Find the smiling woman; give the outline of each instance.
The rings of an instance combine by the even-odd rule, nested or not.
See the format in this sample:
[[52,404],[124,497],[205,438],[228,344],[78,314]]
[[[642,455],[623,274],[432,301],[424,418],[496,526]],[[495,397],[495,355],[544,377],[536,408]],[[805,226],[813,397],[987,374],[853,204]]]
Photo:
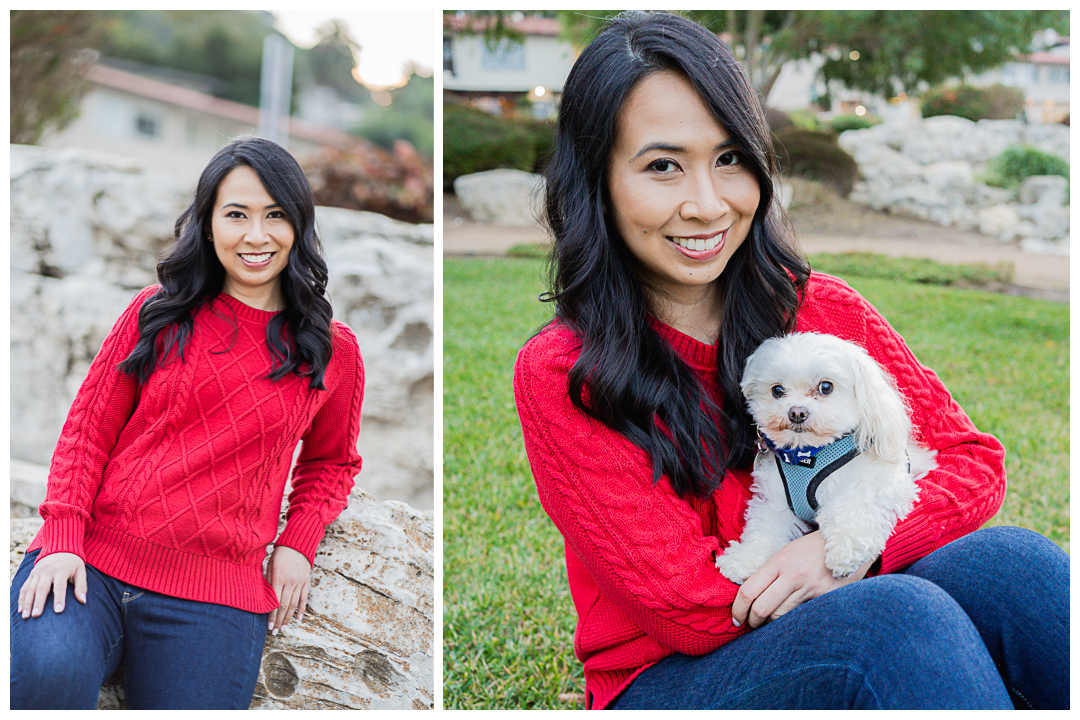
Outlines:
[[[676,14],[627,12],[615,17],[578,57],[563,88],[554,153],[547,166],[546,217],[554,242],[548,299],[555,303],[555,319],[522,347],[515,366],[514,389],[524,442],[541,503],[564,538],[567,575],[578,617],[573,650],[584,664],[587,708],[753,709],[1069,707],[1069,558],[1047,538],[1013,528],[979,529],[1002,504],[1006,486],[1001,442],[976,428],[934,374],[914,357],[902,338],[872,306],[841,280],[811,270],[797,246],[772,188],[776,164],[762,107],[730,49],[706,29]],[[759,445],[739,383],[748,357],[763,341],[798,331],[834,335],[859,345],[895,379],[919,440],[936,453],[937,467],[919,479],[919,502],[895,527],[880,555],[843,579],[825,566],[826,542],[818,529],[792,540],[738,585],[721,575],[716,562],[743,534]]]
[[[332,319],[311,190],[297,163],[284,148],[261,138],[238,138],[216,154],[200,177],[194,199],[176,222],[174,247],[158,267],[159,284],[141,291],[107,337],[75,399],[54,452],[45,501],[39,506],[44,522],[11,586],[11,708],[94,708],[100,686],[122,663],[129,709],[246,709],[252,701],[267,630],[274,633],[306,610],[310,569],[326,527],[343,509],[361,462],[356,450],[364,383],[363,364],[354,334]],[[284,530],[277,534],[279,511],[294,452],[300,442]],[[275,547],[263,573],[267,545]]]

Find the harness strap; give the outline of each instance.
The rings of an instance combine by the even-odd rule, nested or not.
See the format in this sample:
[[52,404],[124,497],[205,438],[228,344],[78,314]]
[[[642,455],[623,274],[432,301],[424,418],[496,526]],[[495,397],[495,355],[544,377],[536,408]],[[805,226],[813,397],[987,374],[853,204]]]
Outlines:
[[[808,523],[814,523],[819,505],[816,499],[816,492],[821,483],[833,473],[845,465],[860,454],[859,449],[852,443],[852,448],[825,466],[815,470],[783,462],[777,453],[773,455],[784,486],[788,506],[796,516]],[[788,477],[789,470],[804,477]],[[792,484],[797,495],[792,497]]]

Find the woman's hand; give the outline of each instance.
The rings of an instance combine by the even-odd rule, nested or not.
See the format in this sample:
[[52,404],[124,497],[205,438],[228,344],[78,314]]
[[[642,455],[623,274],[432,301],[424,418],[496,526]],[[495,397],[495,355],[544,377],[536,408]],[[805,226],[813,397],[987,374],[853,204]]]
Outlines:
[[23,619],[41,616],[50,590],[54,596],[54,612],[61,613],[65,606],[67,583],[73,582],[76,599],[84,605],[87,600],[87,580],[85,563],[81,557],[72,553],[56,552],[39,559],[19,591],[18,609]]
[[796,607],[831,590],[844,586],[863,578],[873,563],[868,562],[847,578],[837,579],[825,566],[825,541],[820,531],[815,531],[787,544],[743,583],[732,606],[732,619],[738,625],[748,621],[751,628],[756,628],[785,614]]
[[266,578],[279,599],[279,607],[268,615],[268,628],[275,636],[279,629],[287,625],[296,611],[297,619],[301,621],[305,610],[309,587],[311,565],[303,554],[286,546],[275,546],[266,570]]

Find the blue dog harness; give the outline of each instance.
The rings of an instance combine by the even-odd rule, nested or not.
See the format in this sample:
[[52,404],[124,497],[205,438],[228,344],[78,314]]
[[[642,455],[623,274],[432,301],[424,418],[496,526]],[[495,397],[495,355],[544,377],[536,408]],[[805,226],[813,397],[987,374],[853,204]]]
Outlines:
[[849,434],[828,445],[817,447],[790,449],[777,448],[765,435],[760,436],[773,455],[783,483],[789,507],[795,515],[805,522],[814,524],[818,507],[816,492],[821,483],[830,475],[860,454],[853,435]]

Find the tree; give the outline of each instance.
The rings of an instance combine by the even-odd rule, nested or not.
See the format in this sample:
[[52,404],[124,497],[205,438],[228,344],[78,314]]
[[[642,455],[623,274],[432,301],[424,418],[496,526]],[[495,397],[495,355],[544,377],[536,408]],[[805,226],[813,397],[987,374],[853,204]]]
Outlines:
[[[1068,11],[884,11],[727,10],[723,11],[692,11],[684,14],[718,34],[724,34],[757,89],[766,99],[784,64],[820,53],[825,59],[820,71],[824,80],[841,80],[847,87],[890,96],[902,92],[913,93],[924,84],[936,84],[947,78],[991,69],[1028,50],[1035,33],[1048,27],[1068,34]],[[559,11],[565,36],[581,48],[599,29],[606,19],[620,11]]]
[[347,24],[340,20],[330,20],[316,28],[317,43],[307,52],[312,78],[316,84],[332,88],[343,98],[351,102],[362,102],[366,93],[353,75],[353,69],[358,66],[361,48],[359,44],[350,34]]
[[101,31],[101,17],[97,11],[38,11],[16,10],[10,12],[10,142],[35,144],[47,130],[60,130],[78,115],[78,102],[89,86],[83,75],[85,67],[96,58],[93,48]]

